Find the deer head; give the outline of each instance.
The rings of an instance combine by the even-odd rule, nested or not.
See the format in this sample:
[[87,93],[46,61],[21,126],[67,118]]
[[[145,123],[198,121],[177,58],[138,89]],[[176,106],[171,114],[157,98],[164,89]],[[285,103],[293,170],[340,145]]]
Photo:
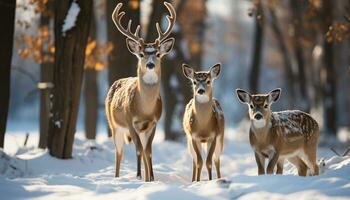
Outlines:
[[217,78],[220,73],[221,65],[219,64],[215,64],[215,65],[211,67],[209,71],[203,71],[195,72],[193,68],[185,64],[182,65],[183,73],[186,77],[192,81],[192,85],[194,97],[197,102],[200,103],[205,103],[209,101],[212,97],[212,84],[213,80]]
[[236,94],[240,102],[243,103],[247,104],[249,108],[249,116],[253,123],[255,128],[261,128],[266,126],[267,122],[270,118],[271,112],[271,104],[275,102],[279,99],[281,91],[281,90],[282,89],[278,88],[274,90],[273,90],[267,94],[258,94],[252,95],[249,93],[241,89],[236,89]]
[[140,25],[137,26],[135,33],[132,33],[130,29],[131,29],[132,20],[130,19],[126,30],[121,24],[121,20],[125,13],[126,12],[119,12],[123,4],[119,3],[113,11],[112,18],[117,28],[121,33],[127,37],[126,42],[128,50],[138,58],[138,74],[142,79],[145,84],[151,85],[156,84],[160,80],[160,76],[161,72],[160,65],[161,58],[172,50],[175,40],[174,38],[167,38],[170,34],[172,30],[175,23],[176,17],[176,13],[174,9],[170,3],[164,1],[164,4],[167,8],[170,13],[170,16],[167,16],[168,26],[165,32],[162,32],[159,23],[156,23],[156,27],[158,34],[158,38],[154,42],[150,43],[146,43],[139,35]]

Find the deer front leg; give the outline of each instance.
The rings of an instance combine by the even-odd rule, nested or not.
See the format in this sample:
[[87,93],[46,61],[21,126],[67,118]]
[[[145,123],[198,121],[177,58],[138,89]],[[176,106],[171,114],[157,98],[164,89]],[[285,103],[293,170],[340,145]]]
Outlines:
[[274,173],[274,169],[276,165],[279,158],[279,154],[276,152],[275,152],[272,157],[269,161],[267,168],[267,174],[272,174]]
[[201,172],[203,164],[203,162],[200,151],[200,146],[199,142],[196,142],[196,141],[192,139],[192,144],[194,152],[196,156],[195,163],[196,161],[196,165],[195,174],[196,177],[195,181],[200,181]]
[[194,148],[195,144],[195,142],[192,138],[188,138],[187,141],[188,149],[191,155],[193,160],[192,171],[192,182],[196,181],[197,179],[197,154]]
[[133,142],[135,144],[135,148],[137,161],[137,173],[136,175],[137,179],[142,179],[141,172],[141,157],[143,153],[143,150],[142,145],[139,138],[137,133],[135,129],[133,127],[131,123],[129,126],[129,132]]
[[150,134],[151,134],[148,140],[147,145],[145,151],[145,153],[147,157],[149,169],[148,168],[150,175],[150,181],[154,181],[153,165],[152,162],[152,142],[155,134],[156,128],[155,126],[151,131]]
[[[213,155],[216,145],[216,138],[214,138],[211,142],[209,150],[206,161],[206,165],[208,173],[209,180],[212,180],[212,159]],[[209,141],[208,142],[209,144]]]
[[265,173],[265,157],[262,155],[256,152],[255,153],[255,158],[258,168],[258,175],[264,175]]

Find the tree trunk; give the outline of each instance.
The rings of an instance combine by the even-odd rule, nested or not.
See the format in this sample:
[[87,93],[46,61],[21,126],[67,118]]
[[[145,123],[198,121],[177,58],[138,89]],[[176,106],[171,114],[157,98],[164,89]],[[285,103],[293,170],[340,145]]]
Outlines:
[[[333,42],[327,41],[327,37],[324,36],[323,49],[324,47],[324,69],[326,73],[326,79],[323,86],[324,97],[323,97],[325,125],[325,131],[330,134],[336,135],[337,131],[337,126],[336,97],[336,75],[335,68],[333,64]],[[332,0],[324,0],[323,5],[324,25],[324,33],[325,35],[332,23],[333,18],[332,14],[334,5]]]
[[[41,67],[41,75],[40,73],[41,78],[41,82],[46,84],[46,87],[42,88],[39,89],[41,89],[40,94],[40,109],[39,114],[40,112],[39,121],[39,129],[40,134],[38,147],[44,149],[47,147],[48,136],[50,107],[50,98],[49,96],[50,92],[50,88],[48,83],[52,83],[53,75],[53,63],[50,62],[46,60],[44,60],[41,64],[40,69]],[[49,27],[51,19],[50,15],[41,14],[40,21],[40,27]],[[52,0],[51,0],[47,3],[46,10],[51,12],[52,8]],[[50,45],[48,44],[43,44],[41,52],[43,56],[45,54],[44,45]]]
[[264,23],[264,19],[263,6],[261,1],[258,1],[256,18],[255,23],[255,30],[253,48],[253,58],[250,70],[249,83],[251,92],[254,93],[258,92],[258,86],[260,74],[261,54],[261,53],[263,46],[263,41]]
[[[95,66],[86,66],[84,74],[84,91],[85,109],[85,113],[84,117],[85,121],[85,135],[87,139],[95,140],[96,136],[96,132],[98,117],[98,95],[97,76],[97,72],[95,68]],[[92,40],[96,40],[96,23],[95,19],[94,10],[92,10],[91,24],[90,29],[90,37]]]
[[98,97],[97,76],[97,71],[94,69],[89,68],[85,70],[84,78],[85,78],[84,88],[85,100],[85,135],[87,139],[93,139],[93,141],[96,137],[96,132],[98,117]]
[[0,103],[0,148],[4,148],[4,140],[6,129],[7,119],[8,115],[10,92],[10,73],[12,57],[13,48],[14,26],[15,22],[15,18],[16,0],[0,0],[0,19],[2,26],[0,33],[0,77],[1,82],[0,87],[1,94]]
[[291,3],[292,13],[292,18],[293,22],[292,22],[294,33],[293,37],[294,51],[295,56],[297,64],[298,72],[298,79],[300,98],[302,102],[303,108],[304,111],[309,112],[311,108],[310,103],[309,95],[307,90],[306,73],[305,67],[304,52],[301,39],[303,32],[303,26],[301,6],[304,5],[292,0],[289,2]]
[[[136,57],[129,52],[126,46],[126,37],[122,34],[119,31],[115,26],[112,20],[111,16],[114,9],[117,3],[123,3],[123,7],[121,8],[125,13],[124,20],[125,25],[130,18],[132,21],[132,25],[131,29],[135,32],[137,25],[141,24],[140,23],[140,0],[134,1],[138,3],[137,8],[131,6],[135,5],[128,0],[114,1],[108,0],[106,8],[107,18],[107,31],[108,41],[112,42],[114,47],[108,56],[108,75],[109,85],[112,85],[116,80],[136,75],[137,63]],[[111,134],[109,128],[107,128],[109,137]]]
[[[55,54],[54,75],[53,79],[54,87],[52,95],[52,116],[49,127],[49,138],[48,147],[52,156],[65,159],[67,158],[71,158],[78,111],[81,86],[83,76],[85,55],[85,51],[88,38],[90,22],[91,22],[92,0],[76,0],[78,1],[56,1],[55,10]],[[62,33],[62,29],[68,10],[74,2],[81,8],[76,20],[75,26],[73,27],[64,34]]]
[[294,78],[294,74],[292,69],[292,65],[288,51],[287,47],[284,40],[283,35],[278,24],[277,18],[274,9],[271,7],[269,7],[269,13],[270,11],[272,29],[275,35],[278,42],[278,46],[283,58],[284,63],[285,67],[285,78],[288,92],[289,92],[288,96],[289,102],[289,106],[293,106],[294,104],[292,103],[295,97],[295,93],[294,84],[295,83]]

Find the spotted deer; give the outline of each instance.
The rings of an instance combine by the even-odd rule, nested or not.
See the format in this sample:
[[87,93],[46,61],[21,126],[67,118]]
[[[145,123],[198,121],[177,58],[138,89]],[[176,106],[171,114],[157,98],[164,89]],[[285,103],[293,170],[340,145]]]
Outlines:
[[146,43],[139,35],[140,25],[137,26],[135,33],[130,32],[132,21],[130,20],[126,29],[121,24],[121,20],[125,13],[120,11],[123,3],[119,3],[115,8],[112,17],[115,25],[119,31],[127,37],[126,42],[128,50],[137,57],[138,61],[137,68],[137,77],[132,77],[120,79],[113,83],[108,92],[105,102],[105,107],[108,123],[112,133],[112,137],[115,147],[115,177],[119,177],[120,166],[122,158],[123,148],[124,143],[128,143],[131,141],[135,144],[137,163],[137,178],[141,179],[141,157],[142,155],[145,171],[145,181],[153,181],[154,177],[152,163],[152,142],[156,129],[156,125],[161,115],[162,109],[162,103],[160,95],[161,65],[161,58],[170,52],[175,42],[174,38],[166,38],[170,35],[176,19],[176,12],[170,3],[164,2],[164,4],[170,13],[170,16],[167,16],[168,26],[164,33],[157,22],[156,27],[159,37],[152,43]]
[[218,101],[212,97],[212,83],[218,76],[220,72],[221,66],[220,64],[216,64],[208,71],[203,71],[195,72],[192,68],[185,64],[182,67],[183,71],[183,75],[192,81],[193,97],[186,106],[183,119],[183,127],[187,137],[188,147],[193,159],[192,174],[192,181],[200,181],[200,178],[203,162],[201,154],[201,149],[202,145],[206,145],[207,151],[206,165],[208,173],[209,180],[212,180],[212,164],[214,160],[217,176],[219,178],[221,178],[220,167],[220,155],[223,149],[224,133],[224,117],[223,112]]
[[249,111],[249,116],[251,123],[249,135],[250,144],[254,152],[259,175],[265,174],[265,159],[268,159],[268,164],[266,170],[267,174],[273,174],[276,164],[277,166],[276,174],[282,174],[284,160],[286,159],[290,162],[297,168],[299,176],[306,176],[308,171],[309,171],[311,175],[318,175],[319,171],[319,168],[316,162],[316,158],[319,136],[319,127],[317,121],[315,120],[308,114],[298,110],[289,110],[278,112],[271,112],[271,104],[277,101],[280,97],[281,89],[276,89],[266,94],[255,94],[253,95],[241,89],[237,89],[236,94],[240,102],[248,105]]

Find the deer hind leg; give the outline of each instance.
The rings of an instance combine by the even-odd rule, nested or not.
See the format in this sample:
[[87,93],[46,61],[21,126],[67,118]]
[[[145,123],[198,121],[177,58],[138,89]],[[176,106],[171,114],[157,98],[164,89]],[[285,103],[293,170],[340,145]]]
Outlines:
[[320,174],[319,173],[319,168],[316,161],[316,155],[317,147],[310,146],[306,151],[305,151],[302,157],[302,161],[303,160],[310,171],[310,173],[312,176]]
[[288,158],[288,161],[292,163],[297,169],[298,171],[298,175],[301,176],[306,176],[307,171],[307,167],[303,160],[301,158],[297,157],[291,157],[293,158]]
[[121,127],[116,125],[112,134],[113,136],[113,140],[115,147],[115,177],[119,177],[120,173],[120,168],[122,157],[124,141],[124,133],[125,129]]
[[219,135],[216,140],[216,144],[214,152],[213,159],[215,165],[217,177],[219,179],[221,178],[220,163],[220,156],[222,152],[223,148],[223,136]]
[[207,144],[207,145],[211,145],[210,146],[207,157],[206,162],[206,167],[208,172],[208,176],[209,180],[212,180],[212,170],[213,156],[215,149],[216,143],[216,139],[215,137],[212,141],[208,141]]
[[283,174],[283,171],[284,159],[280,159],[277,163],[277,169],[276,174]]

